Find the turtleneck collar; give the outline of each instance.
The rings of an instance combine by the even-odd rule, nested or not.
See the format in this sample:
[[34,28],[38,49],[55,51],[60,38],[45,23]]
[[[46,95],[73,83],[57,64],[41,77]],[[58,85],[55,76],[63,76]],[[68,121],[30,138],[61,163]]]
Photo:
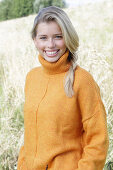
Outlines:
[[47,61],[39,54],[39,60],[42,66],[45,73],[50,74],[56,74],[68,71],[70,66],[70,63],[67,59],[69,55],[69,51],[67,50],[64,54],[64,55],[60,57],[60,59],[56,62],[52,63]]

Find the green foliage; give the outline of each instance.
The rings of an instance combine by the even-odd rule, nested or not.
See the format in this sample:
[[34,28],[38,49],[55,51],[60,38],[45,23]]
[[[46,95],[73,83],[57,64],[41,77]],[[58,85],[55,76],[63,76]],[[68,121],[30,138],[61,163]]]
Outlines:
[[108,162],[105,166],[104,170],[113,170],[113,162]]
[[34,12],[36,12],[36,13],[42,8],[50,6],[57,6],[62,8],[67,6],[66,5],[66,4],[64,0],[35,0],[34,5]]
[[12,11],[13,17],[17,17],[15,18],[20,17],[26,16],[33,13],[33,4],[34,0],[13,0]]
[[34,0],[3,0],[0,4],[0,21],[6,20],[10,19],[15,18],[26,16],[28,16],[28,15],[33,13],[33,6]]
[[[16,162],[15,164],[15,159],[12,159],[13,153],[11,152],[13,152],[11,147],[9,148],[8,149],[8,150],[4,152],[5,153],[1,155],[0,160],[0,170],[14,170],[14,169],[16,170],[17,168],[15,169],[15,166]],[[9,161],[13,162],[12,163],[12,164],[9,168],[8,161]],[[3,160],[7,160],[6,161],[4,165]]]
[[23,112],[23,105],[25,104],[21,103],[15,110],[13,115],[11,119],[11,127],[16,129],[17,131],[21,129],[22,128],[24,123]]
[[4,1],[0,2],[0,21],[9,19],[10,18],[12,3],[14,1],[10,0],[2,0]]
[[[3,92],[3,81],[2,83],[3,79],[4,72],[2,64],[0,62],[0,131],[1,129],[1,114],[3,109],[2,104],[4,99]],[[0,57],[0,59],[1,59],[1,58]]]
[[38,12],[41,8],[53,5],[56,6],[61,7],[61,8],[66,6],[66,4],[64,0],[2,0],[0,3],[0,21],[16,18],[22,17],[24,16],[28,16],[29,14],[33,14],[34,12]]
[[[0,65],[0,97],[2,93],[2,88],[1,88],[3,76],[4,74],[4,70],[1,62]],[[1,57],[0,60],[2,60]]]
[[[5,149],[2,153],[1,151],[0,158],[0,170],[14,170],[14,169],[16,170],[17,154],[18,153],[14,152],[16,150],[17,151],[19,144],[18,146],[19,137],[20,139],[19,134],[19,133],[23,127],[24,122],[23,115],[23,103],[22,103],[17,106],[16,108],[16,105],[14,110],[13,108],[13,112],[14,112],[7,121],[8,121],[8,124],[10,124],[10,128],[4,129],[3,131],[4,126],[6,126],[6,122],[2,122],[2,126],[1,133],[4,133],[5,143],[4,145],[3,140],[3,139],[1,140],[2,146],[6,147],[5,148]],[[7,147],[7,143],[9,143],[9,140],[12,140],[11,146],[10,144],[9,147]],[[12,111],[12,107],[11,105],[8,109],[8,112],[11,112]],[[18,138],[17,139],[15,138],[18,134]],[[9,138],[7,135],[8,133],[10,136]],[[11,162],[10,167],[9,166],[9,162]],[[4,110],[5,112],[7,111],[5,110]]]

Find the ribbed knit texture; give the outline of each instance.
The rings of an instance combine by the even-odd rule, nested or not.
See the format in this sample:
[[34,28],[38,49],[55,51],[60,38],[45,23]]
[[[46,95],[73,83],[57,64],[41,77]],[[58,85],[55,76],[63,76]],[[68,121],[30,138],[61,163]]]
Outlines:
[[24,140],[24,144],[21,148],[18,161],[18,170],[46,170],[48,166],[48,170],[102,170],[104,166],[108,148],[108,140],[106,120],[106,113],[101,99],[98,85],[96,83],[90,74],[79,66],[78,65],[75,71],[75,75],[74,88],[75,94],[72,98],[68,98],[65,93],[63,84],[64,78],[71,64],[67,62],[68,51],[55,63],[50,63],[46,61],[39,55],[39,60],[43,67],[38,67],[31,70],[26,77],[25,92],[24,117],[25,135]]
[[42,65],[42,66],[44,70],[44,72],[46,72],[48,74],[56,74],[68,71],[70,66],[70,64],[67,59],[69,54],[69,51],[66,51],[66,52],[57,62],[53,63],[51,63],[47,61],[40,55],[39,56],[39,60]]

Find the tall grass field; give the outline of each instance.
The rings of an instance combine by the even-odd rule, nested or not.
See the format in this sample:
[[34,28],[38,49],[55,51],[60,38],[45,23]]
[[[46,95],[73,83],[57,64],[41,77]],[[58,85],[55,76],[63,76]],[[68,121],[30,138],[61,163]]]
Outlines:
[[[25,79],[27,72],[31,70],[32,68],[40,65],[38,58],[38,53],[31,38],[30,34],[33,24],[34,19],[36,15],[30,15],[30,16],[17,19],[0,22],[0,170],[17,170],[17,161],[20,147],[23,143],[24,137],[24,120],[23,115],[24,95],[24,91]],[[78,52],[78,59],[77,63],[91,73],[98,84],[99,85],[103,103],[104,103],[107,115],[107,122],[109,137],[109,149],[107,158],[106,163],[113,161],[113,0],[106,0],[101,2],[90,4],[86,4],[82,6],[78,6],[74,8],[70,8],[64,9],[68,15],[72,22],[79,36],[80,40],[80,46]]]

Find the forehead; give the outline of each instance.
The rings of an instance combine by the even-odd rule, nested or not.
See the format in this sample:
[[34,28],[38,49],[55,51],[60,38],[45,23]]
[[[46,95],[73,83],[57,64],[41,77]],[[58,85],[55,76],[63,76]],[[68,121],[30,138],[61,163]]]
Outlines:
[[44,34],[51,33],[55,34],[58,33],[62,33],[60,26],[54,21],[51,21],[47,22],[42,22],[38,24],[37,29],[36,28],[37,33],[46,33]]

